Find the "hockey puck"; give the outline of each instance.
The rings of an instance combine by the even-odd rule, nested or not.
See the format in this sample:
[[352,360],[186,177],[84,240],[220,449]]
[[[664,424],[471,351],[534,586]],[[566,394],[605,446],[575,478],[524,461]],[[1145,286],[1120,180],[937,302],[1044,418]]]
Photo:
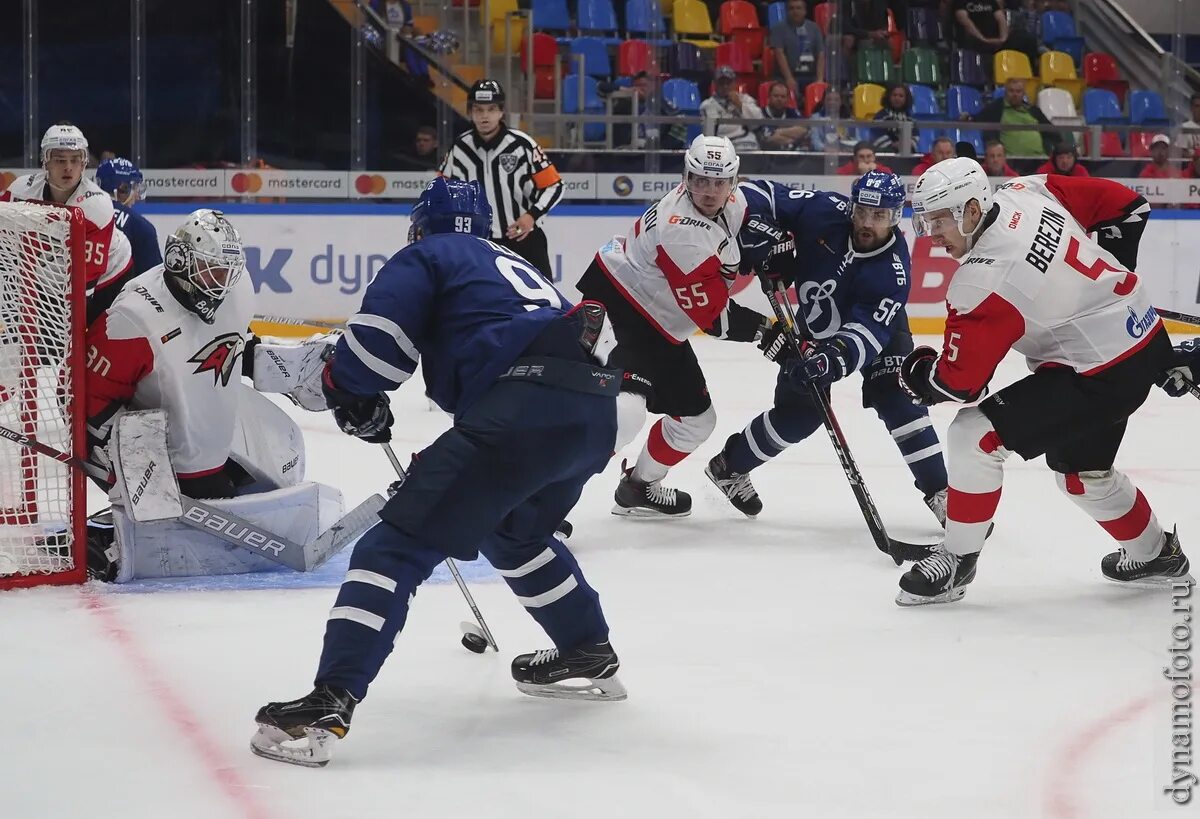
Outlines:
[[471,633],[463,636],[461,641],[462,645],[470,651],[477,654],[481,654],[485,652],[488,646],[486,639],[476,634]]

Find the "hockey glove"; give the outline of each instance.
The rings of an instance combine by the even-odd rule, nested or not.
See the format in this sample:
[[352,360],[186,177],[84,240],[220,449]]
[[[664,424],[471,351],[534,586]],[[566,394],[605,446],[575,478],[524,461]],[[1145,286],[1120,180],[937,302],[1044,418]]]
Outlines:
[[789,380],[795,389],[804,389],[811,386],[824,387],[847,376],[852,368],[852,354],[844,339],[834,336],[811,345],[810,352],[800,359],[791,363],[788,373]]
[[338,426],[344,433],[374,444],[386,443],[391,441],[390,429],[394,421],[386,392],[368,396],[359,396],[336,387],[331,374],[333,359],[329,359],[322,374],[322,385],[324,396]]
[[757,347],[762,351],[765,359],[785,366],[793,356],[793,349],[783,323],[777,321],[768,325],[764,330]]
[[912,399],[913,403],[923,406],[929,406],[938,402],[938,396],[932,385],[932,374],[938,355],[937,350],[928,346],[920,346],[909,353],[901,364],[899,382],[902,389]]
[[1197,377],[1200,373],[1200,338],[1187,340],[1174,347],[1171,367],[1162,373],[1157,383],[1169,396],[1178,397],[1188,394],[1191,390],[1189,384],[1193,386],[1197,384]]

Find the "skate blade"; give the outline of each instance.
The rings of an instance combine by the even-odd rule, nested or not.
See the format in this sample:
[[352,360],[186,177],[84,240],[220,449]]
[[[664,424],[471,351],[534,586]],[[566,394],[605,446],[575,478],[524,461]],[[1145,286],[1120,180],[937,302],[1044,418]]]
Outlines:
[[517,689],[521,692],[534,697],[574,700],[606,701],[621,701],[627,699],[627,690],[615,675],[602,679],[571,680],[544,685],[516,682]]
[[279,728],[260,724],[258,730],[250,742],[252,752],[262,757],[273,760],[306,767],[325,767],[331,759],[333,743],[337,740],[337,736],[329,731],[317,728],[305,728],[305,737],[296,738]]
[[616,503],[610,512],[614,515],[633,518],[650,519],[669,519],[686,517],[690,515],[690,509],[683,512],[671,514],[643,507],[623,507]]
[[1172,588],[1184,585],[1195,586],[1196,582],[1193,576],[1189,572],[1179,576],[1155,576],[1125,581],[1112,578],[1104,575],[1106,580],[1124,587],[1147,589],[1159,589]]
[[911,594],[902,588],[895,599],[896,604],[902,607],[913,607],[930,604],[958,602],[965,594],[965,587],[959,587],[943,593],[929,597]]

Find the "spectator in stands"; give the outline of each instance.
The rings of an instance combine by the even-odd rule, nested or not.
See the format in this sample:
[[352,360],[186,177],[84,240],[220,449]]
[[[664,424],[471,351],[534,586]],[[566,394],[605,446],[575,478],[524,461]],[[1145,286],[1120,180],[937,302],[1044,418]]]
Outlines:
[[713,95],[701,103],[700,112],[705,119],[704,132],[729,138],[737,150],[758,150],[759,144],[755,132],[748,125],[733,123],[717,124],[714,131],[714,121],[725,118],[762,119],[763,115],[758,105],[749,95],[742,93],[736,82],[737,74],[728,64],[717,67],[714,83],[715,90]]
[[873,170],[877,170],[884,173],[893,173],[889,167],[877,162],[875,151],[870,142],[860,141],[854,145],[854,155],[852,159],[837,169],[836,174],[841,175],[847,175],[860,176]]
[[958,46],[989,54],[1005,48],[1009,35],[1009,27],[1002,0],[953,0],[952,5],[955,28],[955,38]]
[[770,28],[770,45],[774,52],[777,71],[786,86],[797,99],[802,98],[805,87],[812,82],[824,82],[825,72],[825,42],[819,27],[807,17],[807,0],[787,0],[787,18]]
[[1196,147],[1193,151],[1192,157],[1182,172],[1182,178],[1196,179],[1200,179],[1200,147]]
[[[885,48],[889,46],[888,20],[888,0],[842,0],[840,10],[843,26],[843,50],[848,58],[852,57],[859,44],[871,44]],[[901,9],[895,13],[898,22],[905,15]]]
[[789,92],[786,83],[776,81],[769,87],[767,105],[763,112],[765,120],[791,120],[795,123],[786,127],[764,125],[759,135],[762,148],[778,150],[800,150],[809,144],[809,129],[800,123],[801,113],[789,105]]
[[1182,123],[1183,130],[1178,136],[1175,143],[1181,157],[1190,158],[1200,146],[1200,93],[1194,93],[1190,98],[1191,119]]
[[1009,36],[1005,47],[1022,51],[1028,56],[1031,66],[1037,71],[1040,55],[1049,50],[1042,40],[1042,27],[1041,16],[1043,3],[1039,0],[1014,0],[1008,4],[1012,9],[1008,15],[1010,26]]
[[417,129],[414,145],[414,155],[417,165],[421,168],[435,169],[441,166],[441,160],[437,130],[434,126],[424,125]]
[[[983,107],[973,120],[979,122],[988,122],[1012,125],[1050,125],[1049,121],[1039,107],[1029,103],[1025,96],[1026,80],[1011,77],[1005,84],[1004,95]],[[1049,154],[1060,138],[1057,133],[1049,131],[1021,130],[1001,130],[999,138],[1008,153],[1018,156],[1040,156]]]
[[1035,170],[1035,174],[1055,174],[1082,177],[1090,177],[1090,174],[1085,167],[1078,162],[1078,152],[1074,143],[1065,141],[1057,144],[1053,149],[1049,160]]
[[[875,115],[874,120],[891,122],[910,121],[915,122],[911,112],[912,108],[912,94],[908,87],[901,83],[895,83],[888,88],[883,100],[883,107]],[[902,131],[899,127],[893,128],[872,130],[872,139],[876,150],[893,151],[900,153],[909,153],[915,151],[918,129],[914,123],[908,144],[902,145]]]
[[934,140],[929,153],[925,154],[911,172],[913,177],[918,177],[935,164],[955,156],[955,144],[949,137],[942,136]]
[[984,169],[989,177],[1018,177],[1018,173],[1008,165],[1006,150],[1002,142],[997,139],[991,139],[985,145],[985,156],[983,164]]
[[1160,179],[1182,178],[1182,170],[1170,163],[1170,138],[1165,134],[1156,134],[1151,141],[1150,147],[1151,161],[1144,166],[1139,174],[1139,178]]
[[850,117],[849,111],[844,108],[841,94],[836,87],[830,86],[826,91],[821,104],[814,110],[810,120],[810,149],[819,152],[840,150],[854,145],[857,139],[845,124],[840,124],[836,127],[832,125],[815,124],[820,121],[827,121],[835,119],[846,120]]

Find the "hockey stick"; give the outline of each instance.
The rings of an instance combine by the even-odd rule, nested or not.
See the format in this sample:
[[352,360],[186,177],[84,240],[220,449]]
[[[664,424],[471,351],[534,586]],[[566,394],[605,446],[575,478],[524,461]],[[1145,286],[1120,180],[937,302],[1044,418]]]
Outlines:
[[1158,315],[1163,318],[1193,325],[1200,326],[1200,316],[1174,311],[1157,308],[1154,308]]
[[[377,514],[385,501],[375,494],[349,512],[311,543],[301,544],[276,534],[234,514],[180,494],[183,513],[176,519],[190,527],[259,555],[270,561],[297,571],[310,571],[318,567],[377,522]],[[49,446],[9,428],[0,425],[0,436],[33,451],[77,469],[107,484],[108,476],[100,467]]]
[[[496,652],[500,651],[494,638],[457,567],[456,563],[452,557],[446,557],[445,563],[471,610],[487,644]],[[402,480],[406,478],[407,474],[389,443],[384,442],[381,445],[398,478]],[[468,639],[474,632],[468,632],[464,639],[464,643],[469,649]]]
[[253,315],[253,321],[284,325],[312,327],[320,329],[337,330],[345,329],[345,322],[331,322],[326,320],[295,318],[273,315]]
[[[889,537],[884,525],[829,402],[824,392],[817,385],[809,385],[810,398],[821,413],[823,423],[877,548],[892,558],[898,566],[905,560],[919,560],[929,554],[929,546],[896,540]],[[777,319],[783,323],[790,348],[798,359],[802,357],[798,322],[786,294],[786,286],[777,281],[766,293]]]

